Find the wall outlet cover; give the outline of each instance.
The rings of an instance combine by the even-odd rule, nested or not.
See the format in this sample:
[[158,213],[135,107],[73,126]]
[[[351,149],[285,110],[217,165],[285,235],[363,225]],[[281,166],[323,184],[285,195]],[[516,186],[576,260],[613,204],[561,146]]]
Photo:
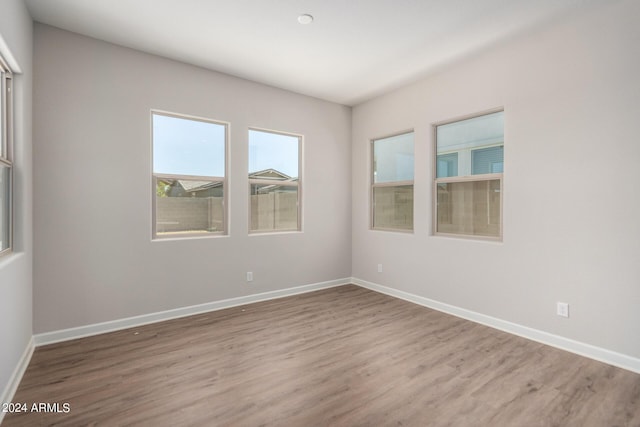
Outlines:
[[569,304],[564,302],[557,302],[557,315],[559,316],[568,318],[569,316]]

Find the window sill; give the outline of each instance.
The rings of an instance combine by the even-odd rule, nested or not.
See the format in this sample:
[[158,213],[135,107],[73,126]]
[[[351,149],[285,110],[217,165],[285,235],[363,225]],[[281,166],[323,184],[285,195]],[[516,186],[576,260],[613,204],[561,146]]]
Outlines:
[[171,233],[171,235],[162,236],[160,237],[156,236],[151,239],[152,242],[174,241],[193,240],[211,239],[227,237],[230,235],[223,233]]
[[0,255],[0,270],[4,269],[5,268],[9,265],[15,262],[24,256],[24,252],[17,252],[9,250],[1,254]]
[[455,234],[440,233],[436,233],[431,235],[430,237],[447,240],[452,240],[469,241],[485,243],[503,244],[503,237],[476,236]]
[[412,230],[406,229],[382,228],[378,227],[379,228],[372,228],[368,229],[371,231],[378,232],[388,232],[406,234],[415,234],[414,229],[410,229]]
[[274,231],[249,231],[248,235],[250,236],[248,237],[257,236],[261,236],[282,235],[301,234],[304,232],[301,230],[276,230]]

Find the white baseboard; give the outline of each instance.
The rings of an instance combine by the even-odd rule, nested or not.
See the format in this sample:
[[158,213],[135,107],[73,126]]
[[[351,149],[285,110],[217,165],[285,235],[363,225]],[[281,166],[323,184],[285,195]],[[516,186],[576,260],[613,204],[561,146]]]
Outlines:
[[349,278],[345,278],[279,290],[266,292],[185,307],[105,322],[38,334],[34,335],[35,346],[39,346],[61,342],[144,325],[217,310],[263,301],[290,296],[343,285],[351,283]]
[[640,374],[640,359],[567,338],[531,328],[437,301],[356,278],[351,278],[351,282],[359,286],[378,292],[414,303],[442,312],[462,318],[554,347]]
[[34,345],[40,346],[100,334],[167,320],[263,301],[344,285],[351,283],[378,292],[414,303],[532,340],[640,374],[640,359],[630,356],[535,329],[409,293],[353,277],[323,282],[218,301],[106,322],[34,335],[20,364],[16,369],[13,380],[3,395],[12,397],[31,357]]
[[[35,347],[33,336],[29,341],[8,383],[0,396],[0,403],[10,403],[12,400],[32,357]],[[0,410],[0,424],[1,424],[5,414],[4,412]]]

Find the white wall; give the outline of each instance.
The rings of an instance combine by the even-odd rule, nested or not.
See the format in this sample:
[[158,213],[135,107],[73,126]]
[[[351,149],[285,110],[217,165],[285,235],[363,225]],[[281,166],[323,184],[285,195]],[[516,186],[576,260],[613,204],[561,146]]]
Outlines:
[[[34,129],[35,204],[34,333],[41,333],[290,287],[349,277],[351,273],[350,137],[352,112],[349,108],[131,50],[36,23],[35,30]],[[152,108],[230,122],[230,235],[226,237],[151,242],[151,213],[150,112]],[[248,236],[247,131],[248,126],[304,134],[303,195],[303,233]],[[253,284],[245,283],[246,271],[254,272]]]
[[[353,277],[638,358],[640,354],[640,148],[640,53],[639,1],[627,0],[592,8],[487,51],[414,84],[353,108],[353,227]],[[505,111],[504,243],[493,243],[432,236],[432,123],[503,106]],[[414,234],[369,231],[369,139],[411,128],[415,128],[415,230]],[[570,302],[571,317],[567,319],[555,316],[555,301]],[[377,263],[383,263],[383,273],[377,273]]]
[[14,181],[14,253],[0,258],[0,402],[10,382],[13,374],[32,336],[32,166],[31,128],[32,25],[30,16],[21,0],[4,0],[1,7],[0,18],[0,35],[23,73],[14,76],[15,126]]

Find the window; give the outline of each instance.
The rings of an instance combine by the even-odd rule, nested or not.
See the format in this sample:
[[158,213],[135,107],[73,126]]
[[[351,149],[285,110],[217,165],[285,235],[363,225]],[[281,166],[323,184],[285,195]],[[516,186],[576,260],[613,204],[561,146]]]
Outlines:
[[453,153],[437,155],[437,173],[438,178],[447,177],[458,176],[458,152]]
[[435,209],[434,222],[435,234],[455,235],[494,239],[502,239],[502,188],[504,164],[504,111],[499,111],[470,118],[443,123],[435,126],[436,147]]
[[12,245],[12,150],[13,127],[12,118],[12,75],[10,70],[0,56],[0,255],[11,252]]
[[250,129],[249,134],[249,164],[248,173],[250,192],[249,232],[257,233],[279,231],[301,231],[301,219],[300,198],[301,190],[300,175],[301,151],[302,137],[297,135]]
[[372,141],[372,188],[371,192],[372,202],[372,228],[383,230],[400,230],[409,231],[413,230],[414,142],[414,132],[410,132]]
[[226,233],[226,203],[227,193],[226,176],[227,124],[204,119],[159,112],[152,112],[153,176],[153,238],[178,237],[191,237]]

